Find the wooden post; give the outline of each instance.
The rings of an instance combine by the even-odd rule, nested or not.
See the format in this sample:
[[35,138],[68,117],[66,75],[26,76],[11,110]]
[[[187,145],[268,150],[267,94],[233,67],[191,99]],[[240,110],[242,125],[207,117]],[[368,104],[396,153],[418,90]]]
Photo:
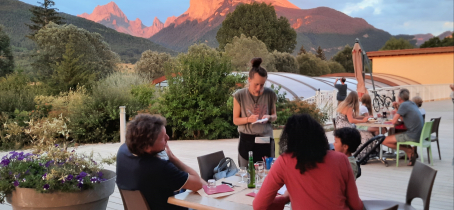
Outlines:
[[122,144],[125,143],[126,137],[126,117],[125,106],[121,106],[119,107],[120,109],[120,141]]

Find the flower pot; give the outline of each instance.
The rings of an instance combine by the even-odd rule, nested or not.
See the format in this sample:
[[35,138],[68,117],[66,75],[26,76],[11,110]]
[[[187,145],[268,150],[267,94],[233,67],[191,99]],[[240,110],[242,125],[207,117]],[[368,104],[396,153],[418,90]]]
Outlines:
[[70,192],[39,193],[34,189],[17,187],[11,194],[7,196],[7,202],[11,204],[14,210],[67,210],[77,210],[81,209],[88,210],[103,210],[107,208],[109,196],[114,192],[116,177],[115,172],[108,170],[102,170],[105,179],[107,180],[95,185],[93,189],[88,190],[84,190],[80,192]]

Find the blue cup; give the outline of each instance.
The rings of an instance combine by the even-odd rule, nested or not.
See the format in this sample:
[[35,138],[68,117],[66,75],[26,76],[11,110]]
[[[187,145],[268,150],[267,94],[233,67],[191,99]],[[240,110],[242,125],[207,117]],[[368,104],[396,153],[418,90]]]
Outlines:
[[269,170],[270,170],[271,164],[273,160],[273,157],[270,157],[266,158],[266,169]]

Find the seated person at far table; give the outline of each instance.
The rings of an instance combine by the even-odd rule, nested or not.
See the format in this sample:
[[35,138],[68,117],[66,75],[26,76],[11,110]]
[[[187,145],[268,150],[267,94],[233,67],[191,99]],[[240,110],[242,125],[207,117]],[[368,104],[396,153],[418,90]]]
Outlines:
[[[360,117],[356,118],[360,120],[364,117],[372,118],[374,117],[372,111],[372,105],[370,95],[366,93],[361,98],[361,104],[359,110]],[[358,131],[359,130],[368,131],[373,134],[376,135],[377,135],[380,133],[380,129],[377,127],[357,126]],[[387,131],[386,127],[381,129],[381,134],[385,134]]]
[[355,179],[355,181],[357,176],[358,170],[358,168],[356,160],[352,155],[357,149],[358,147],[361,143],[361,136],[358,130],[357,130],[353,128],[343,127],[345,128],[338,129],[333,132],[334,138],[335,136],[334,148],[336,152],[339,152],[344,154],[347,156],[351,166]]
[[421,97],[420,96],[416,96],[412,98],[412,101],[417,105],[419,110],[422,115],[425,115],[426,113],[425,109],[421,107],[423,103],[423,101]]
[[[163,117],[157,115],[139,114],[127,125],[126,138],[126,143],[120,146],[117,156],[116,172],[117,176],[116,182],[119,189],[128,190],[139,190],[143,195],[151,209],[187,209],[166,203],[169,196],[173,196],[182,189],[187,189],[195,191],[199,190],[206,182],[202,180],[195,170],[182,163],[171,151],[167,143],[169,137],[166,133],[165,125],[166,121]],[[163,151],[167,152],[168,160],[162,159],[157,154]]]
[[[363,204],[359,197],[355,181],[354,175],[347,157],[343,154],[329,150],[328,141],[324,130],[322,126],[308,114],[303,114],[299,115],[294,115],[288,119],[284,129],[279,143],[281,148],[284,152],[276,161],[271,168],[260,189],[253,202],[253,207],[255,210],[278,209],[278,204],[282,204],[279,209],[283,209],[286,202],[291,201],[292,210],[309,209],[307,210],[319,209],[342,210],[348,209],[359,210],[363,210]],[[285,183],[288,194],[276,197],[277,192]]]
[[[401,89],[398,96],[398,103],[400,104],[397,113],[394,117],[392,121],[393,125],[397,123],[399,118],[402,118],[407,130],[406,132],[401,133],[394,135],[389,136],[383,141],[383,145],[384,145],[392,149],[397,149],[397,142],[406,142],[408,141],[419,142],[419,141],[423,126],[423,119],[421,114],[416,104],[409,100],[409,93],[408,89]],[[414,149],[409,146],[404,145],[399,148],[406,152],[407,156],[410,157],[409,166],[413,166],[415,162],[417,157]]]

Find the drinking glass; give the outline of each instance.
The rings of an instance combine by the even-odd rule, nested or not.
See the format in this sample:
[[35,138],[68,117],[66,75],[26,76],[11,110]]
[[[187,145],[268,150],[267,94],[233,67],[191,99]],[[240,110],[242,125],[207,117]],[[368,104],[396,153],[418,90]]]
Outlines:
[[216,181],[214,179],[210,179],[208,180],[207,191],[210,193],[215,193],[216,191]]
[[244,180],[244,176],[247,175],[247,167],[240,167],[239,169],[239,173],[242,179],[241,180],[239,183],[246,183]]
[[263,161],[258,161],[257,164],[258,166],[257,173],[260,174],[264,173],[265,165]]

